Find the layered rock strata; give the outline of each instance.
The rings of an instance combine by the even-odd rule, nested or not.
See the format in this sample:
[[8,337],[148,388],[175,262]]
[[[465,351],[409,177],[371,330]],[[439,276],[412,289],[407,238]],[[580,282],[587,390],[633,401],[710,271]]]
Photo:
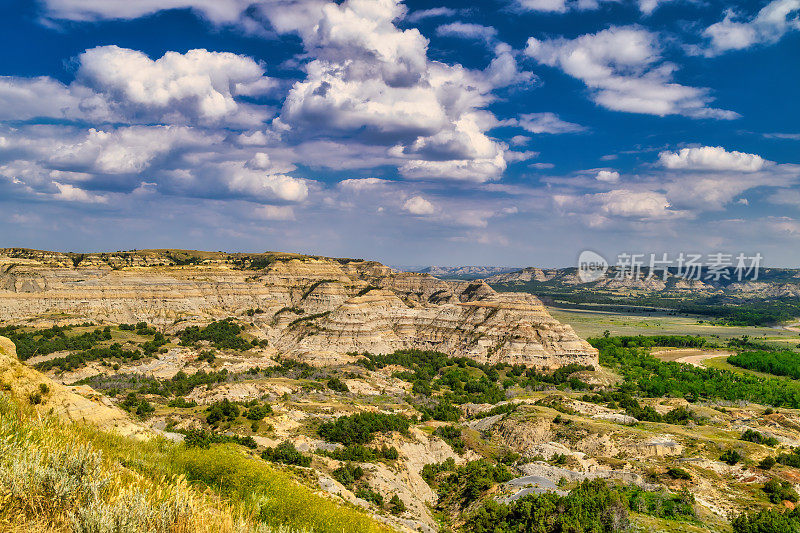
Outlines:
[[68,254],[15,249],[0,250],[0,320],[21,323],[65,323],[87,320],[111,323],[149,322],[170,334],[188,325],[233,316],[252,322],[255,332],[286,354],[329,363],[355,352],[385,353],[404,348],[433,349],[486,362],[520,363],[551,369],[571,363],[597,366],[597,352],[568,326],[553,319],[538,299],[523,293],[498,293],[482,282],[451,282],[425,274],[397,272],[377,262],[279,254],[237,254],[160,250],[98,254]]

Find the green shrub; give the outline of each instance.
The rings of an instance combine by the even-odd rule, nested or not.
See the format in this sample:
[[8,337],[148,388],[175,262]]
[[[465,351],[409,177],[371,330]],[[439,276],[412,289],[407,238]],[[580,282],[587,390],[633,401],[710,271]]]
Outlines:
[[261,454],[262,458],[269,461],[298,466],[309,467],[311,463],[311,458],[302,454],[296,448],[290,441],[284,441],[277,446],[272,448],[266,448]]
[[767,351],[762,350],[758,351],[746,351],[729,357],[727,361],[731,364],[739,367],[780,376],[787,376],[793,379],[800,379],[800,359],[795,351],[787,350],[779,351],[769,350]]
[[691,421],[698,422],[699,420],[693,412],[685,407],[680,406],[671,410],[664,415],[663,416],[663,422],[671,424],[684,425]]
[[667,470],[667,474],[674,479],[687,480],[691,480],[692,476],[685,470],[677,467],[671,467]]
[[441,463],[432,463],[424,465],[420,473],[421,477],[425,480],[427,484],[433,488],[436,488],[437,484],[437,476],[443,472],[450,472],[455,470],[455,462],[453,458],[449,458]]
[[628,502],[628,509],[660,518],[675,519],[695,518],[694,508],[695,500],[693,495],[687,491],[682,491],[677,494],[670,494],[664,491],[656,492],[645,491],[635,486],[629,486],[621,490]]
[[20,360],[24,361],[36,355],[47,355],[60,351],[85,351],[94,347],[99,343],[110,338],[110,328],[100,329],[76,335],[67,335],[74,328],[70,326],[54,326],[50,328],[26,332],[17,326],[0,327],[0,335],[7,337],[16,345],[17,356]]
[[366,412],[347,416],[339,417],[336,421],[324,423],[318,428],[318,434],[327,441],[341,443],[345,445],[356,444],[365,444],[372,440],[374,434],[397,431],[407,435],[411,420],[404,416],[391,414]]
[[333,478],[346,487],[352,487],[354,483],[364,476],[364,470],[359,466],[348,463],[339,467],[332,472]]
[[[434,391],[448,389],[442,397],[445,407],[447,403],[458,404],[469,402],[494,404],[505,399],[505,392],[497,385],[498,373],[494,365],[482,364],[465,357],[452,358],[442,352],[418,350],[400,350],[388,355],[379,355],[364,353],[359,363],[368,369],[373,370],[391,365],[401,366],[409,370],[394,375],[412,384],[412,393],[430,397]],[[430,414],[431,418],[453,421],[454,411],[442,411],[439,419]]]
[[770,502],[776,504],[783,501],[798,502],[798,494],[792,487],[791,483],[787,481],[780,481],[776,479],[770,479],[762,488],[763,492],[766,493]]
[[800,511],[796,510],[781,512],[775,509],[763,509],[758,512],[750,514],[745,512],[737,516],[732,521],[733,533],[794,533],[800,530]]
[[459,408],[448,401],[440,401],[432,408],[421,406],[417,408],[420,412],[422,412],[425,419],[430,419],[448,422],[458,422],[462,414],[460,408]]
[[272,413],[273,411],[271,406],[267,404],[262,405],[254,405],[250,406],[244,414],[245,418],[246,418],[252,421],[259,421],[266,417],[267,415]]
[[758,463],[758,468],[765,470],[770,470],[776,463],[776,459],[771,456],[767,456]]
[[168,404],[169,407],[180,408],[192,408],[197,406],[197,403],[193,401],[187,401],[184,397],[180,397],[170,401]]
[[218,402],[211,404],[206,410],[207,413],[206,418],[207,423],[213,426],[215,426],[224,421],[231,422],[235,421],[240,414],[240,410],[238,406],[226,398]]
[[382,507],[384,503],[384,499],[382,495],[370,488],[360,488],[355,491],[355,496],[364,500],[372,503],[379,507]]
[[330,457],[340,461],[367,462],[374,462],[382,459],[391,460],[395,460],[399,457],[399,453],[395,447],[389,447],[373,448],[358,444],[353,444],[330,451],[318,450],[316,453]]
[[163,346],[167,344],[168,342],[162,333],[156,332],[154,335],[154,339],[145,342],[140,345],[145,355],[151,355],[159,350]]
[[463,508],[476,500],[496,483],[502,483],[508,481],[514,477],[504,464],[493,464],[486,460],[481,459],[458,466],[451,460],[439,464],[427,465],[423,468],[422,475],[432,488],[436,489],[441,501],[451,502],[457,504]]
[[345,383],[337,377],[333,377],[328,380],[327,385],[328,388],[337,392],[346,393],[350,392],[349,389]]
[[779,444],[779,442],[776,438],[772,437],[766,437],[759,432],[751,429],[746,429],[739,439],[745,441],[746,441],[773,447]]
[[144,418],[148,416],[153,413],[155,409],[150,403],[145,400],[142,400],[136,409],[136,414],[141,417]]
[[462,454],[465,448],[465,443],[461,435],[461,428],[450,425],[448,426],[440,426],[434,431],[434,435],[440,436],[457,454]]
[[247,350],[252,346],[239,335],[244,329],[236,323],[233,318],[228,318],[220,321],[214,321],[202,328],[198,326],[191,326],[178,333],[182,345],[189,346],[195,345],[200,341],[209,341],[216,349]]
[[583,532],[602,533],[622,532],[628,530],[628,506],[624,494],[607,485],[602,479],[583,482],[566,496],[561,496],[551,493],[539,495],[528,495],[507,505],[488,499],[474,512],[468,517],[463,529],[471,533],[501,533],[523,531],[542,533]]
[[237,435],[223,435],[216,433],[203,430],[186,430],[181,432],[185,435],[184,441],[187,447],[197,447],[207,449],[212,444],[232,443],[241,445],[251,449],[257,448],[257,444],[254,439],[250,436],[241,437]]
[[735,450],[727,450],[721,455],[719,459],[724,462],[732,466],[740,462],[743,458],[739,452]]
[[198,354],[197,359],[198,361],[202,361],[206,362],[210,365],[213,364],[216,359],[216,356],[213,350],[204,350]]
[[42,372],[57,368],[63,372],[77,369],[83,367],[87,362],[91,361],[113,359],[118,359],[124,361],[135,361],[142,358],[142,353],[138,350],[124,350],[119,343],[114,343],[109,346],[98,346],[87,349],[83,351],[72,353],[66,356],[43,361],[35,365],[36,369]]
[[393,447],[381,447],[381,454],[385,459],[390,460],[397,460],[399,456],[399,452],[396,448],[392,446]]
[[406,511],[406,507],[403,501],[399,497],[396,493],[389,501],[389,507],[391,512],[396,515]]
[[800,468],[800,448],[795,447],[788,453],[779,453],[777,457],[776,456],[776,461],[781,464],[795,468]]

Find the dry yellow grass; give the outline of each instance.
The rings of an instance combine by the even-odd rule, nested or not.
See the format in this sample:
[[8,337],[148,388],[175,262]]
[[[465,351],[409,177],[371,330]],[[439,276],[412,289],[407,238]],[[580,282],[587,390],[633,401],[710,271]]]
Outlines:
[[[160,438],[136,439],[105,431],[90,425],[65,421],[54,415],[69,411],[71,404],[62,409],[62,404],[85,399],[66,391],[37,372],[22,365],[14,355],[13,344],[0,336],[0,368],[2,375],[0,386],[0,531],[20,531],[94,533],[216,533],[309,531],[314,532],[382,532],[390,530],[363,511],[323,496],[300,484],[288,473],[277,470],[235,445],[213,445],[207,449],[192,448]],[[34,408],[28,400],[30,390],[35,390],[42,383],[49,385],[46,401]],[[65,398],[63,403],[56,402],[56,392]]]
[[150,478],[125,467],[88,441],[85,433],[51,418],[39,418],[33,410],[16,406],[4,393],[0,398],[0,520],[3,524],[3,530],[99,532],[148,531],[170,533],[200,533],[266,530],[246,515],[221,499],[192,487],[183,476]]
[[62,422],[52,417],[41,417],[29,406],[21,406],[6,393],[0,391],[0,531],[67,531],[79,533],[212,533],[318,531],[323,532],[381,532],[390,530],[360,510],[337,503],[299,484],[287,473],[279,471],[234,445],[215,445],[207,449],[190,448],[161,439],[141,441],[107,433],[85,425]]

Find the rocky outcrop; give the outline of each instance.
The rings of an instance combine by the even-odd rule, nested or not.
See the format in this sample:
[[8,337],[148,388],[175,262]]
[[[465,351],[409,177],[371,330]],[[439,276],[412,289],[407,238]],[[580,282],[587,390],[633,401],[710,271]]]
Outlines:
[[555,321],[536,297],[519,293],[498,293],[482,281],[444,281],[426,274],[397,272],[377,262],[279,254],[251,255],[161,250],[82,255],[24,250],[0,250],[0,320],[51,323],[90,320],[121,324],[145,320],[171,333],[191,323],[237,315],[253,323],[257,333],[281,352],[324,363],[345,359],[350,352],[384,353],[407,348],[433,349],[486,362],[521,363],[549,369],[572,363],[597,366],[597,352],[568,326]]

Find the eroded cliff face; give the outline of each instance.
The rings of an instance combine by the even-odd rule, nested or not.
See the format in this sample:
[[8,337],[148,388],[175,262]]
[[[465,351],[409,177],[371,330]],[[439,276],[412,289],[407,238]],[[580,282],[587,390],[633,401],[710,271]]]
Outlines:
[[0,250],[0,320],[16,322],[61,323],[85,320],[125,323],[147,321],[170,333],[192,324],[232,316],[247,318],[277,350],[312,361],[328,362],[347,358],[347,353],[365,351],[384,353],[404,348],[434,349],[487,362],[522,363],[548,369],[574,363],[597,366],[597,352],[568,326],[553,319],[536,297],[519,293],[497,293],[483,282],[446,282],[425,274],[396,272],[377,262],[278,254],[255,255],[155,250],[123,253],[81,255],[13,249]]

